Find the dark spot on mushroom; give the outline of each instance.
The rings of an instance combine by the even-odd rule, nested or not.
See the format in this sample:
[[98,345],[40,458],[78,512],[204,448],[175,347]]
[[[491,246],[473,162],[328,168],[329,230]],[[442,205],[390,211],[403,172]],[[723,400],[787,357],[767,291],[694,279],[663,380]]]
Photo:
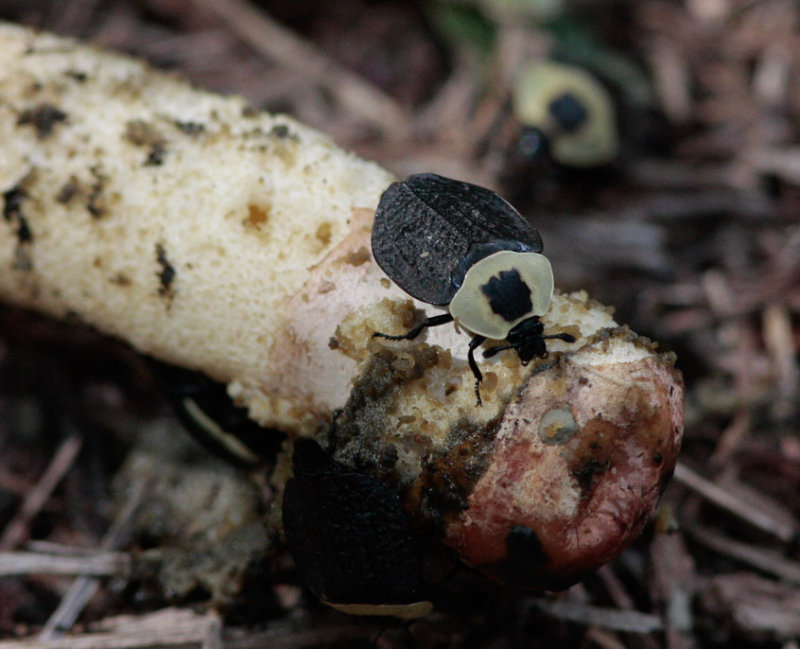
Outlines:
[[660,465],[663,461],[663,455],[662,453],[658,453],[654,455],[653,461],[655,465]]
[[154,126],[142,120],[132,120],[126,124],[124,139],[134,145],[149,148],[148,154],[144,162],[145,166],[157,166],[162,164],[167,150],[167,143],[165,139]]
[[4,200],[2,214],[5,221],[15,228],[14,232],[17,240],[15,255],[12,267],[17,270],[30,270],[34,267],[30,252],[30,248],[33,242],[34,236],[29,224],[22,211],[22,203],[28,196],[24,189],[18,185],[6,191],[3,195]]
[[88,75],[86,72],[78,70],[67,70],[65,73],[67,77],[71,78],[79,83],[85,83],[88,79]]
[[[541,540],[535,530],[525,525],[514,525],[506,535],[506,557],[491,566],[490,573],[501,581],[509,585],[515,585],[525,589],[530,589],[532,584],[536,584],[538,589],[563,590],[577,582],[586,575],[582,572],[564,575],[564,571],[555,567]],[[557,547],[553,550],[559,552]],[[488,566],[480,566],[484,569]]]
[[145,162],[145,166],[158,166],[163,163],[167,150],[163,143],[155,143],[149,152]]
[[446,525],[448,521],[457,518],[468,506],[468,499],[478,481],[484,474],[491,460],[491,456],[494,449],[494,440],[499,422],[492,422],[483,428],[464,420],[459,422],[449,431],[446,448],[433,450],[423,458],[423,472],[410,491],[408,501],[413,509],[422,513],[425,518],[438,525]]
[[157,274],[160,284],[158,292],[159,295],[170,299],[174,297],[174,288],[173,284],[177,273],[175,269],[167,258],[166,251],[162,243],[156,244],[156,259],[161,269]]
[[66,120],[67,114],[52,104],[46,103],[42,103],[31,108],[25,109],[20,115],[17,122],[18,125],[32,125],[34,128],[39,139],[43,139],[51,135],[54,129],[55,125]]
[[151,148],[145,161],[145,166],[158,166],[163,163],[167,150],[162,143],[157,143]]
[[110,279],[110,283],[123,287],[131,286],[133,282],[128,276],[121,272],[118,273]]
[[75,176],[71,176],[69,181],[62,186],[56,196],[56,201],[62,204],[67,204],[80,192],[80,186],[78,181]]
[[330,221],[325,221],[319,225],[315,232],[315,236],[318,242],[324,247],[329,245],[331,240],[332,234],[332,225]]
[[535,531],[526,525],[514,525],[506,536],[507,557],[510,565],[527,572],[539,570],[543,566],[549,562],[549,558],[542,544]]
[[244,222],[245,226],[252,227],[258,229],[267,224],[269,220],[269,215],[268,208],[269,207],[250,203],[248,206],[248,215]]
[[104,189],[107,182],[108,178],[95,167],[92,167],[91,172],[95,179],[95,181],[92,185],[87,198],[87,209],[93,218],[100,218],[106,215],[108,210],[104,193]]
[[182,132],[187,135],[197,135],[205,132],[205,125],[201,123],[197,122],[190,121],[182,122],[184,121],[174,120],[174,125]]
[[288,126],[284,124],[277,124],[270,130],[269,135],[280,139],[291,138],[292,134]]
[[589,458],[575,471],[571,474],[576,478],[584,496],[588,495],[592,488],[596,477],[605,473],[611,468],[611,464],[610,460],[600,460],[593,458]]
[[26,220],[22,213],[22,204],[27,195],[24,189],[17,185],[4,193],[3,217],[6,222],[17,225],[17,230],[16,235],[19,243],[26,243],[31,241],[33,237]]
[[356,267],[368,262],[370,259],[370,254],[368,250],[365,246],[360,246],[357,250],[351,251],[345,256],[344,261],[349,264]]

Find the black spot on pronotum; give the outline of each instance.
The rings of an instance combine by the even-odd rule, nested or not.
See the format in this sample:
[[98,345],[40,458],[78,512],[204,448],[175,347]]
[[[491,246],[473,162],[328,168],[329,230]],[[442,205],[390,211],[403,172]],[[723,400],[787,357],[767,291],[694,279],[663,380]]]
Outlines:
[[157,263],[159,264],[160,270],[157,274],[159,280],[160,286],[158,290],[158,295],[170,298],[174,297],[174,288],[173,284],[177,273],[175,269],[168,259],[165,248],[162,243],[158,243],[155,250]]
[[66,120],[67,114],[55,106],[48,103],[42,103],[25,110],[19,115],[17,125],[32,125],[38,138],[43,139],[51,135],[56,125]]
[[519,273],[516,269],[501,271],[498,276],[491,278],[487,284],[481,286],[481,291],[487,298],[493,312],[499,315],[508,322],[512,322],[530,313],[532,308],[531,295],[530,289],[522,279]]
[[549,112],[553,118],[557,121],[561,129],[566,132],[571,132],[577,130],[588,118],[588,112],[585,106],[574,94],[567,92],[551,102],[548,107]]

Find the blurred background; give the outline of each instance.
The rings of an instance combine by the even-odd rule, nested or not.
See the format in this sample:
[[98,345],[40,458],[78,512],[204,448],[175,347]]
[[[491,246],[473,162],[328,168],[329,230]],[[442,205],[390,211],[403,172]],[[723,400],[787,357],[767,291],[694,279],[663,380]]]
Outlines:
[[[244,95],[255,108],[288,113],[399,176],[428,170],[488,186],[504,194],[540,230],[561,291],[581,290],[616,309],[617,319],[676,353],[687,384],[686,434],[681,464],[657,518],[639,543],[556,604],[523,594],[503,595],[502,602],[479,593],[469,615],[444,615],[375,637],[375,625],[336,617],[304,626],[306,599],[285,600],[270,613],[279,621],[295,620],[279,646],[438,646],[537,647],[559,642],[571,647],[799,647],[800,627],[800,3],[790,0],[365,0],[248,2],[243,0],[0,0],[0,19],[48,30],[135,55],[215,92]],[[5,308],[0,311],[0,516],[0,550],[20,548],[28,537],[97,548],[108,525],[108,490],[123,453],[100,433],[87,433],[71,454],[62,412],[84,421],[82,431],[121,428],[136,436],[136,422],[164,409],[157,387],[136,355],[86,333]],[[13,579],[0,575],[0,637],[26,635],[44,623],[63,596],[64,579]],[[152,602],[119,583],[91,605],[83,620],[156,610]],[[59,457],[64,473],[28,519],[19,510]],[[231,618],[250,628],[255,619],[235,606]],[[244,637],[226,637],[224,646],[261,646]],[[208,601],[201,588],[180,601]]]

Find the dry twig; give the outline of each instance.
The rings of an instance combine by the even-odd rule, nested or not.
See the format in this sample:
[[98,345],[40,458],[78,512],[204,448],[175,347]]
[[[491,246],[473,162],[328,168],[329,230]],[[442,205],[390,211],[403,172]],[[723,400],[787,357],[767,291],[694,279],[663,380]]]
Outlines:
[[[57,638],[72,626],[79,615],[91,598],[97,591],[99,583],[95,577],[81,576],[73,582],[56,610],[47,621],[40,635],[41,641],[49,641]],[[101,548],[105,550],[113,550],[125,544],[133,530],[133,526],[137,513],[146,493],[146,485],[141,484],[132,493],[127,504],[107,532],[101,543]]]
[[33,489],[28,493],[13,520],[6,526],[0,539],[0,552],[15,548],[25,540],[29,534],[29,524],[45,504],[63,477],[72,466],[77,457],[83,442],[83,435],[73,430],[61,444],[50,464]]
[[687,530],[690,536],[709,548],[738,560],[790,583],[800,585],[800,563],[788,560],[776,553],[754,546],[738,542],[699,525],[695,525]]
[[128,569],[130,565],[130,557],[127,553],[113,552],[97,552],[91,555],[79,556],[71,556],[55,555],[38,552],[5,552],[0,554],[0,577],[28,575],[89,575],[97,577],[118,575]]
[[[707,480],[687,467],[682,462],[676,466],[674,478],[699,494],[705,499],[726,510],[759,529],[768,533],[786,543],[790,542],[795,536],[800,528],[796,522],[792,522],[791,515],[787,512],[783,521],[769,515],[745,502],[731,491],[723,488]],[[779,505],[775,503],[775,509],[779,509]]]
[[287,67],[305,75],[329,89],[349,112],[367,118],[391,137],[401,138],[409,134],[409,116],[394,100],[359,76],[331,60],[311,44],[280,26],[267,15],[244,0],[227,0],[221,1],[195,0],[195,2],[222,19],[245,41],[261,53],[277,60]]

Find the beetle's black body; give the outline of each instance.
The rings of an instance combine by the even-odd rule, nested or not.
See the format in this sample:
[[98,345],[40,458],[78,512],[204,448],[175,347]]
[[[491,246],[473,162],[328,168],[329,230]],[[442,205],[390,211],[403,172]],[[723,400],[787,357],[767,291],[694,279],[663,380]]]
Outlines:
[[150,365],[160,378],[178,415],[188,432],[209,451],[236,465],[248,467],[258,465],[265,458],[276,455],[283,436],[278,430],[267,430],[248,417],[247,409],[234,404],[227,392],[226,386],[212,380],[200,372],[187,369],[150,359]]
[[[505,338],[509,344],[490,348],[483,353],[486,358],[506,349],[515,349],[522,363],[547,354],[545,339],[554,337],[572,343],[575,338],[568,334],[544,335],[539,317],[547,310],[552,292],[552,270],[541,253],[543,245],[540,235],[506,200],[486,188],[432,174],[418,174],[389,186],[379,202],[372,231],[372,250],[377,263],[400,288],[418,300],[438,306],[446,306],[450,313],[429,318],[404,335],[394,336],[378,333],[373,335],[391,339],[413,339],[427,327],[448,323],[458,317],[462,325],[475,334],[469,345],[468,361],[476,380],[476,394],[480,405],[479,385],[483,376],[474,359],[474,350],[489,338]],[[538,293],[538,300],[530,301],[533,292]],[[504,252],[525,254],[503,256]],[[480,308],[469,307],[476,303]]]
[[305,438],[295,441],[293,460],[294,475],[286,484],[283,502],[283,522],[288,544],[309,589],[325,603],[345,612],[366,615],[390,615],[403,618],[417,617],[430,611],[430,602],[421,602],[419,594],[422,584],[422,552],[398,495],[377,480],[352,470],[330,458],[317,442]]
[[551,160],[566,167],[590,169],[612,164],[619,152],[619,139],[614,101],[605,87],[586,70],[576,66],[558,62],[539,60],[520,67],[512,85],[512,102],[515,115],[523,128],[517,152],[534,164]]
[[389,186],[381,197],[372,230],[372,249],[376,261],[392,280],[406,292],[420,301],[439,306],[449,304],[462,282],[467,269],[481,259],[500,250],[523,252],[542,252],[543,244],[540,235],[511,205],[496,193],[483,187],[430,174],[418,174]]

